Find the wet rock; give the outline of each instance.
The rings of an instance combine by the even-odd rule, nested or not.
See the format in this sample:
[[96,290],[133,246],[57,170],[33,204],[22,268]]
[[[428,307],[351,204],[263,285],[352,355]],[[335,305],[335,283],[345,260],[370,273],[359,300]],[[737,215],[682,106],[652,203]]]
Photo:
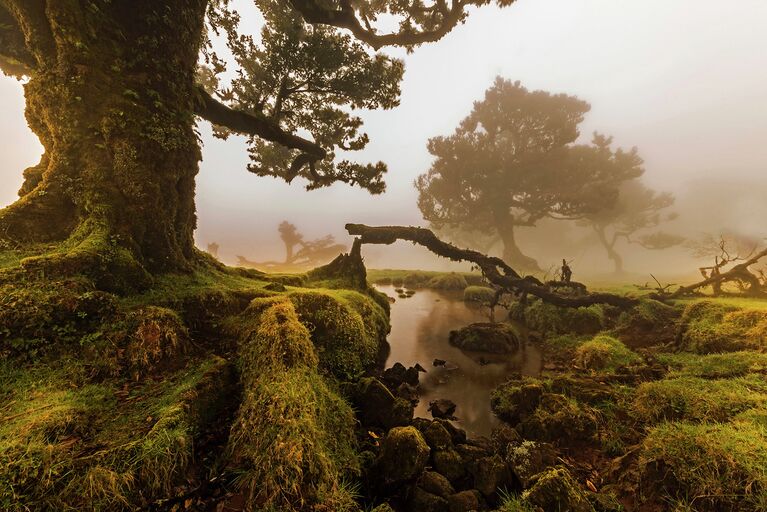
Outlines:
[[426,418],[417,417],[412,420],[411,425],[413,426],[423,433],[430,426],[433,421]]
[[433,465],[434,469],[446,477],[450,482],[454,484],[462,479],[466,473],[462,458],[456,450],[451,449],[435,451],[432,455]]
[[435,450],[444,450],[452,447],[452,438],[449,432],[440,422],[435,421],[428,424],[430,425],[423,430],[424,439],[425,438],[428,445]]
[[515,477],[517,478],[524,488],[528,488],[532,484],[534,477],[555,464],[557,459],[557,453],[554,447],[550,444],[526,440],[515,446],[509,446],[505,460]]
[[440,496],[428,492],[418,487],[415,487],[412,492],[408,501],[407,508],[408,512],[443,512],[448,509],[448,503],[446,499]]
[[433,366],[437,367],[440,366],[445,366],[446,362],[446,360],[435,358],[433,362]]
[[422,366],[418,363],[416,363],[413,368],[415,368],[418,372],[425,373],[428,371]]
[[404,382],[412,386],[417,386],[419,383],[419,372],[415,367],[406,368],[401,363],[397,362],[392,367],[387,369],[383,372],[382,379],[390,388],[395,389]]
[[463,350],[501,354],[506,354],[514,352],[519,349],[520,345],[519,337],[514,327],[509,324],[503,323],[475,323],[449,333],[449,343]]
[[359,419],[365,425],[379,425],[388,429],[394,427],[408,425],[413,417],[413,405],[406,400],[394,396],[381,382],[374,378],[363,378],[358,384],[353,401],[359,412]]
[[518,445],[522,442],[522,438],[516,430],[506,423],[504,423],[492,430],[491,438],[494,450],[504,457],[506,456],[510,445],[513,446]]
[[539,382],[531,381],[524,381],[520,382],[510,382],[502,385],[495,389],[491,396],[491,407],[494,413],[500,418],[514,425],[518,423],[533,412],[538,406],[544,393],[543,387]]
[[403,382],[396,390],[397,396],[412,403],[414,405],[418,403],[419,399],[419,394],[417,388],[407,383]]
[[429,406],[428,409],[434,418],[455,419],[453,415],[456,409],[456,404],[448,399],[438,399],[429,402]]
[[421,433],[412,426],[392,428],[382,443],[381,452],[378,462],[378,469],[386,485],[413,480],[421,474],[428,460],[430,451]]
[[499,488],[506,488],[510,487],[512,482],[511,473],[507,465],[499,455],[495,455],[479,459],[470,465],[470,471],[473,477],[474,487],[485,496],[489,497],[495,494]]
[[594,508],[565,467],[556,467],[548,470],[536,476],[535,481],[531,488],[523,493],[523,498],[544,510],[566,510],[572,512],[594,512]]
[[445,498],[454,493],[455,490],[448,479],[444,476],[434,471],[425,471],[418,482],[418,486],[424,490],[432,494]]
[[450,434],[453,444],[461,444],[467,442],[467,437],[466,433],[463,429],[459,428],[454,425],[449,421],[444,419],[437,419],[433,420],[441,424]]
[[481,494],[475,490],[468,490],[456,493],[448,497],[448,508],[449,512],[465,512],[478,511],[484,509],[484,505]]

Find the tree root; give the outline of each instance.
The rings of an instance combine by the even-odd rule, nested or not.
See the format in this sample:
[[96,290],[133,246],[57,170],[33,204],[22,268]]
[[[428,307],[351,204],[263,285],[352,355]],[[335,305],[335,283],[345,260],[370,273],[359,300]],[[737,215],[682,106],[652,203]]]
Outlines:
[[428,229],[416,227],[390,226],[372,227],[360,224],[348,224],[344,226],[350,235],[357,236],[360,244],[391,244],[398,240],[410,241],[426,248],[438,255],[454,261],[467,261],[476,264],[487,279],[492,283],[510,293],[535,296],[548,303],[563,307],[580,307],[598,304],[607,304],[622,308],[630,308],[638,303],[638,299],[607,293],[589,293],[581,283],[568,283],[569,287],[579,290],[577,295],[566,295],[557,291],[562,287],[558,283],[555,287],[548,283],[544,283],[532,276],[522,276],[499,258],[490,256],[468,249],[462,249],[441,240]]

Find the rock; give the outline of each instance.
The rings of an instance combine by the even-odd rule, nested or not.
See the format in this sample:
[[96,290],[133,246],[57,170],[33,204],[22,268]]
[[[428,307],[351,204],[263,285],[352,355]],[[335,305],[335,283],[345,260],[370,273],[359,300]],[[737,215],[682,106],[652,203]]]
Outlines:
[[503,323],[488,323],[484,322],[471,324],[458,330],[451,331],[449,337],[449,343],[463,350],[501,354],[506,354],[514,352],[520,348],[520,342],[519,337],[514,327],[509,324]]
[[415,487],[409,498],[407,505],[408,512],[445,512],[448,508],[448,501],[444,498],[428,492],[418,487]]
[[423,432],[424,438],[430,447],[435,450],[444,450],[452,447],[452,439],[450,434],[441,422],[433,421]]
[[449,480],[444,476],[434,471],[430,471],[426,470],[418,481],[418,486],[424,490],[432,494],[445,498],[454,493],[455,491]]
[[433,420],[439,423],[450,433],[453,444],[461,444],[467,442],[467,436],[464,430],[459,428],[454,425],[449,421],[445,419],[437,419]]
[[465,442],[468,444],[480,448],[489,454],[494,451],[494,445],[492,441],[488,438],[484,436],[479,436],[470,438]]
[[413,426],[423,433],[430,426],[433,421],[426,418],[417,417],[412,420],[411,425]]
[[433,466],[436,470],[447,478],[450,482],[454,484],[462,479],[466,473],[462,458],[456,450],[451,449],[435,451],[432,455]]
[[478,511],[483,508],[483,501],[480,493],[475,490],[466,490],[452,495],[448,497],[448,508],[449,512],[465,512]]
[[394,510],[388,503],[384,503],[380,505],[379,505],[373,509],[372,510],[371,512],[394,512]]
[[487,456],[489,453],[485,450],[479,447],[468,444],[459,444],[455,446],[456,450],[462,458],[465,464],[468,466],[475,461]]
[[531,414],[538,407],[544,392],[543,387],[540,382],[532,381],[522,381],[521,383],[517,382],[510,382],[502,385],[495,389],[491,396],[491,408],[498,417],[514,425],[518,423],[524,418]]
[[446,360],[435,358],[433,362],[433,366],[437,367],[439,366],[443,366],[446,364]]
[[414,367],[418,372],[425,373],[428,371],[424,368],[418,363],[417,362],[414,366]]
[[523,498],[544,510],[566,510],[570,512],[594,512],[594,508],[589,501],[583,491],[579,488],[567,469],[562,466],[549,469],[535,477],[535,481],[532,487],[523,493]]
[[428,446],[420,432],[412,426],[392,428],[382,443],[381,452],[378,462],[378,469],[381,474],[386,485],[408,481],[416,479],[422,472],[428,460],[430,451]]
[[590,407],[564,395],[551,393],[544,393],[534,414],[527,417],[516,426],[521,435],[526,438],[542,441],[554,442],[559,445],[572,445],[592,439],[598,430],[599,420],[596,412]]
[[396,390],[397,396],[412,403],[414,405],[418,403],[419,399],[419,394],[417,388],[407,383],[403,382]]
[[499,455],[496,454],[491,456],[479,459],[474,463],[470,465],[470,471],[473,477],[474,487],[485,496],[489,497],[495,494],[499,488],[507,488],[511,486],[512,482],[511,473],[507,465]]
[[534,476],[542,472],[556,463],[557,457],[557,452],[551,444],[525,440],[517,446],[509,446],[505,460],[512,472],[517,478],[525,489],[532,485]]
[[456,409],[456,404],[448,399],[438,399],[429,402],[429,410],[434,418],[455,419],[453,415]]
[[395,389],[404,382],[413,386],[417,386],[419,383],[419,372],[415,367],[406,368],[401,363],[397,362],[392,367],[387,369],[383,372],[382,379],[390,388]]
[[518,432],[512,427],[505,423],[503,423],[492,431],[491,438],[493,445],[493,449],[504,457],[506,456],[510,445],[519,445],[522,441],[522,439]]
[[394,396],[381,382],[374,378],[362,378],[358,384],[353,401],[359,412],[360,421],[365,425],[379,425],[388,429],[393,427],[407,425],[412,421],[414,408],[412,404],[406,400]]

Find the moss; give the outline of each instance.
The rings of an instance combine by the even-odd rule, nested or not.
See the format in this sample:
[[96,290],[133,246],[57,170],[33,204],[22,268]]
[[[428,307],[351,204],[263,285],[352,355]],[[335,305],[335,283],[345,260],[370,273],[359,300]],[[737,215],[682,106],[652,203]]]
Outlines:
[[179,317],[175,312],[166,308],[152,307],[146,307],[132,313],[130,322],[135,324],[129,341],[125,349],[125,355],[128,368],[135,379],[157,370],[160,365],[184,360],[180,355],[188,351],[190,343],[188,331]]
[[681,314],[681,309],[650,299],[641,299],[637,305],[629,310],[621,313],[616,323],[615,331],[618,338],[626,344],[632,347],[642,347],[670,343],[674,341],[677,329],[677,322]]
[[571,363],[575,354],[577,348],[591,338],[587,335],[563,334],[548,336],[544,339],[543,346],[547,360],[555,360],[564,363]]
[[523,323],[530,328],[546,334],[572,333],[577,334],[595,334],[604,328],[606,323],[604,306],[598,305],[576,308],[563,308],[544,303],[538,299],[526,305],[517,303],[510,313],[513,318]]
[[618,340],[610,336],[604,335],[600,335],[582,344],[575,350],[574,357],[574,362],[577,366],[593,370],[614,372],[618,368],[635,364],[641,361],[641,357],[637,354],[629,349],[622,343]]
[[427,282],[426,287],[434,289],[447,290],[464,290],[468,285],[467,281],[462,275],[455,273],[451,273],[447,274],[441,275],[432,278]]
[[502,493],[501,498],[501,502],[499,506],[496,510],[498,512],[535,512],[535,506],[518,494],[514,494]]
[[531,488],[525,491],[522,495],[523,499],[547,511],[554,512],[594,512],[593,507],[568,471],[563,467],[555,467],[547,470],[540,474]]
[[317,372],[318,359],[308,330],[300,321],[292,301],[284,299],[259,299],[242,316],[240,331],[240,350],[244,397],[231,431],[228,450],[239,473],[237,482],[245,493],[249,504],[265,508],[274,507],[280,510],[299,510],[306,503],[319,504],[333,510],[343,510],[352,506],[351,498],[342,485],[343,477],[358,470],[354,447],[354,414],[349,406]]
[[695,511],[761,511],[767,504],[767,435],[764,427],[746,422],[723,424],[714,423],[696,424],[675,422],[662,424],[651,429],[641,446],[640,463],[644,494],[659,501],[673,500],[686,501],[694,497]]
[[469,286],[464,289],[463,301],[468,302],[474,302],[482,304],[491,304],[495,297],[495,290],[491,288],[483,286]]
[[376,363],[388,330],[388,321],[385,311],[368,296],[352,291],[325,290],[294,292],[288,295],[301,319],[310,329],[312,340],[317,348],[322,369],[339,378],[348,380],[357,377]]
[[559,394],[545,393],[534,411],[525,417],[516,427],[522,436],[528,439],[550,442],[566,445],[592,440],[597,433],[599,426],[599,416],[595,410],[573,398]]
[[688,305],[681,318],[681,327],[679,339],[682,350],[703,354],[719,352],[731,352],[743,350],[764,350],[767,333],[767,311],[761,310],[743,310],[736,307],[709,301],[702,301]]
[[724,421],[745,410],[767,404],[767,382],[760,375],[750,375],[731,379],[711,380],[694,377],[681,377],[643,383],[637,389],[633,405],[633,414],[642,421],[649,423],[665,420],[685,420],[697,422],[714,421]]
[[185,478],[193,456],[194,437],[219,414],[231,395],[232,375],[227,362],[219,358],[213,357],[190,365],[182,371],[168,375],[161,386],[151,382],[126,392],[122,392],[121,381],[90,383],[87,369],[75,360],[63,360],[55,367],[44,365],[20,368],[6,362],[0,369],[0,393],[5,399],[7,416],[0,428],[0,504],[4,510],[75,510],[79,509],[112,510],[127,508],[168,493]]
[[728,378],[742,376],[752,373],[767,374],[767,354],[759,352],[747,351],[740,351],[731,353],[700,355],[691,353],[678,353],[674,354],[664,353],[655,355],[658,361],[670,367],[670,377],[689,376],[710,379]]

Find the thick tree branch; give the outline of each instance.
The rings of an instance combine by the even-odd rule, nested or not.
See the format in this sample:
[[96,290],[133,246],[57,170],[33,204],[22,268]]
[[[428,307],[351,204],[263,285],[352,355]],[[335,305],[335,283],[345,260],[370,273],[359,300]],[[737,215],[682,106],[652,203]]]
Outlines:
[[26,46],[25,42],[24,35],[16,20],[12,15],[10,11],[0,3],[0,71],[10,76],[20,77],[26,75],[30,75],[35,67],[35,59]]
[[331,9],[316,0],[290,0],[293,7],[302,15],[306,22],[313,24],[324,24],[349,30],[359,40],[368,44],[376,50],[384,46],[412,46],[441,39],[466,17],[465,7],[469,2],[458,0],[453,1],[450,10],[441,2],[434,8],[441,18],[440,22],[437,27],[431,30],[382,34],[378,34],[369,25],[365,28],[358,18],[351,3],[347,0],[340,0],[341,9]]
[[583,295],[573,296],[564,295],[555,291],[560,285],[545,284],[531,276],[523,277],[499,258],[488,256],[473,250],[459,248],[441,240],[428,229],[416,227],[390,226],[372,227],[360,224],[347,224],[345,227],[349,234],[360,237],[360,243],[389,245],[398,240],[410,241],[425,247],[437,255],[456,261],[468,261],[478,266],[486,278],[492,283],[512,293],[523,293],[535,296],[548,303],[564,307],[578,307],[596,304],[607,304],[623,308],[631,307],[638,303],[637,299],[606,293],[587,293]]
[[296,173],[303,166],[326,158],[327,152],[321,147],[315,143],[284,130],[275,122],[246,112],[233,109],[215,99],[202,87],[198,85],[198,93],[200,101],[196,103],[195,113],[214,124],[228,128],[238,133],[256,136],[292,149],[296,149],[302,152],[294,161],[290,171]]

